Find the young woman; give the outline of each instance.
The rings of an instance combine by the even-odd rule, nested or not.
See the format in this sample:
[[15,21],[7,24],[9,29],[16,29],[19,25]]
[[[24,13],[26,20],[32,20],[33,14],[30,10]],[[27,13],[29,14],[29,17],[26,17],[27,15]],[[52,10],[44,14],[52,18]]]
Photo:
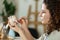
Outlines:
[[[42,18],[42,24],[45,24],[47,28],[47,32],[42,35],[39,39],[35,39],[30,33],[27,26],[28,25],[28,21],[25,17],[25,19],[23,18],[22,17],[20,21],[21,27],[18,27],[15,21],[14,25],[15,27],[12,26],[10,22],[9,23],[10,28],[17,32],[18,33],[19,33],[22,40],[60,40],[59,36],[60,38],[60,1],[58,0],[44,0],[43,4],[42,5],[42,9],[40,13],[40,17]],[[52,36],[53,36],[53,37],[52,38]]]

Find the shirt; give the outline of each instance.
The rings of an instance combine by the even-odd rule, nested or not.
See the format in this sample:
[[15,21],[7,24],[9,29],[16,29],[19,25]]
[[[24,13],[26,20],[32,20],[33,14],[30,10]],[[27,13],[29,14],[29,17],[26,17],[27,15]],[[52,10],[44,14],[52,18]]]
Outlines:
[[54,30],[56,31],[51,32],[49,35],[46,33],[45,33],[42,35],[40,35],[42,36],[37,39],[34,40],[60,40],[60,31]]

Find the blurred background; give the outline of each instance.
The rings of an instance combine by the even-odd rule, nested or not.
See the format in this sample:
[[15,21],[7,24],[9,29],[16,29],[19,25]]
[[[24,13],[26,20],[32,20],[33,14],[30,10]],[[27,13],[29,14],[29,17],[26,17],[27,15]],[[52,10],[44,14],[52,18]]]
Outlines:
[[14,15],[18,18],[16,19],[19,19],[24,16],[26,16],[28,19],[28,27],[32,35],[37,38],[45,32],[45,28],[44,25],[41,24],[41,20],[39,16],[38,15],[41,9],[41,7],[43,0],[0,0],[0,24],[2,22],[6,22],[6,24],[8,20],[7,19],[9,16]]

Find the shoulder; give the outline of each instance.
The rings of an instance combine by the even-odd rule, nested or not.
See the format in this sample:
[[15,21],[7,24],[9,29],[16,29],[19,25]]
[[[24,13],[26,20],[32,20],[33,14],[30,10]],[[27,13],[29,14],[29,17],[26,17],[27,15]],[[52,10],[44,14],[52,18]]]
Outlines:
[[48,40],[60,40],[60,31],[55,30],[48,36]]

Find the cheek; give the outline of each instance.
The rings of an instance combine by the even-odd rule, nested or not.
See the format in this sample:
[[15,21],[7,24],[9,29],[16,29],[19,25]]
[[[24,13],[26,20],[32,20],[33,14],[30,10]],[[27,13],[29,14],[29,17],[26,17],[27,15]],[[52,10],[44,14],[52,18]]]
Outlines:
[[45,15],[43,19],[42,23],[47,24],[49,22],[50,18],[50,16],[49,15]]
[[45,20],[47,23],[50,19],[50,15],[48,13],[45,18]]

